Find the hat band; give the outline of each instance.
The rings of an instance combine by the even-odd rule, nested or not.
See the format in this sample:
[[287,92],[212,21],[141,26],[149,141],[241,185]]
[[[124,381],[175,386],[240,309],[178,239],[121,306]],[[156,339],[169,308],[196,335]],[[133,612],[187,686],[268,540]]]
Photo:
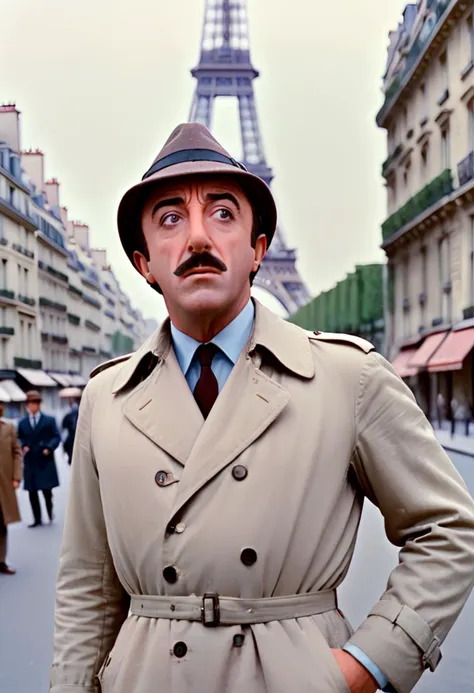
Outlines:
[[174,165],[187,162],[198,161],[208,161],[222,163],[247,171],[247,168],[242,164],[234,159],[221,154],[212,150],[204,149],[189,149],[185,150],[181,150],[166,156],[154,163],[148,171],[142,176],[142,181],[146,179],[155,173],[161,170]]

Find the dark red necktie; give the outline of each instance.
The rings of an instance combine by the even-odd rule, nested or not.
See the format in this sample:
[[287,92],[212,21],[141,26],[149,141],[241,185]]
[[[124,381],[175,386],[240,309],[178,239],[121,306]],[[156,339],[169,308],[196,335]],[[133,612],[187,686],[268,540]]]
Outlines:
[[205,419],[206,419],[216,400],[219,392],[217,380],[211,368],[213,359],[219,349],[216,345],[212,343],[201,344],[196,351],[195,354],[199,361],[201,368],[200,376],[193,392],[196,401]]

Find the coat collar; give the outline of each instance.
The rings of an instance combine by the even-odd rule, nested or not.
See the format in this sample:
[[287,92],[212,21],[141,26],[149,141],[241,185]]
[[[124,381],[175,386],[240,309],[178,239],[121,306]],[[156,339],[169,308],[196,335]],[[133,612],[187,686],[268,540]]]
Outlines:
[[[306,332],[297,326],[284,320],[276,315],[253,298],[255,309],[255,317],[253,329],[249,340],[246,346],[247,354],[252,356],[260,346],[267,350],[288,370],[301,377],[311,379],[315,373],[310,341]],[[151,359],[154,366],[167,358],[172,347],[170,321],[168,317],[162,325],[121,367],[113,383],[112,392],[116,394],[131,382],[138,369]]]

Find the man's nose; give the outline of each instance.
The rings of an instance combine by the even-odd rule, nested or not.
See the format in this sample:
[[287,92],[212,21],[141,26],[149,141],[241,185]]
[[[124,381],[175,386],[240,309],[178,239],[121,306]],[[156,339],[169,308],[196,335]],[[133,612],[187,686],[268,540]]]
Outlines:
[[189,227],[188,248],[189,252],[199,253],[205,250],[209,251],[212,245],[212,243],[205,225],[204,212],[203,208],[199,205],[193,206],[189,211]]

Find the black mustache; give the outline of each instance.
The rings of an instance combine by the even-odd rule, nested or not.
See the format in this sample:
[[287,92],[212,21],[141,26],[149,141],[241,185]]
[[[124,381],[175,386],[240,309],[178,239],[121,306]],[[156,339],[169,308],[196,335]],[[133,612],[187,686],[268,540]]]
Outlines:
[[222,272],[227,271],[227,267],[222,261],[206,251],[200,253],[196,253],[192,255],[177,268],[174,272],[175,275],[179,277],[196,268],[203,267],[208,267],[216,269]]

